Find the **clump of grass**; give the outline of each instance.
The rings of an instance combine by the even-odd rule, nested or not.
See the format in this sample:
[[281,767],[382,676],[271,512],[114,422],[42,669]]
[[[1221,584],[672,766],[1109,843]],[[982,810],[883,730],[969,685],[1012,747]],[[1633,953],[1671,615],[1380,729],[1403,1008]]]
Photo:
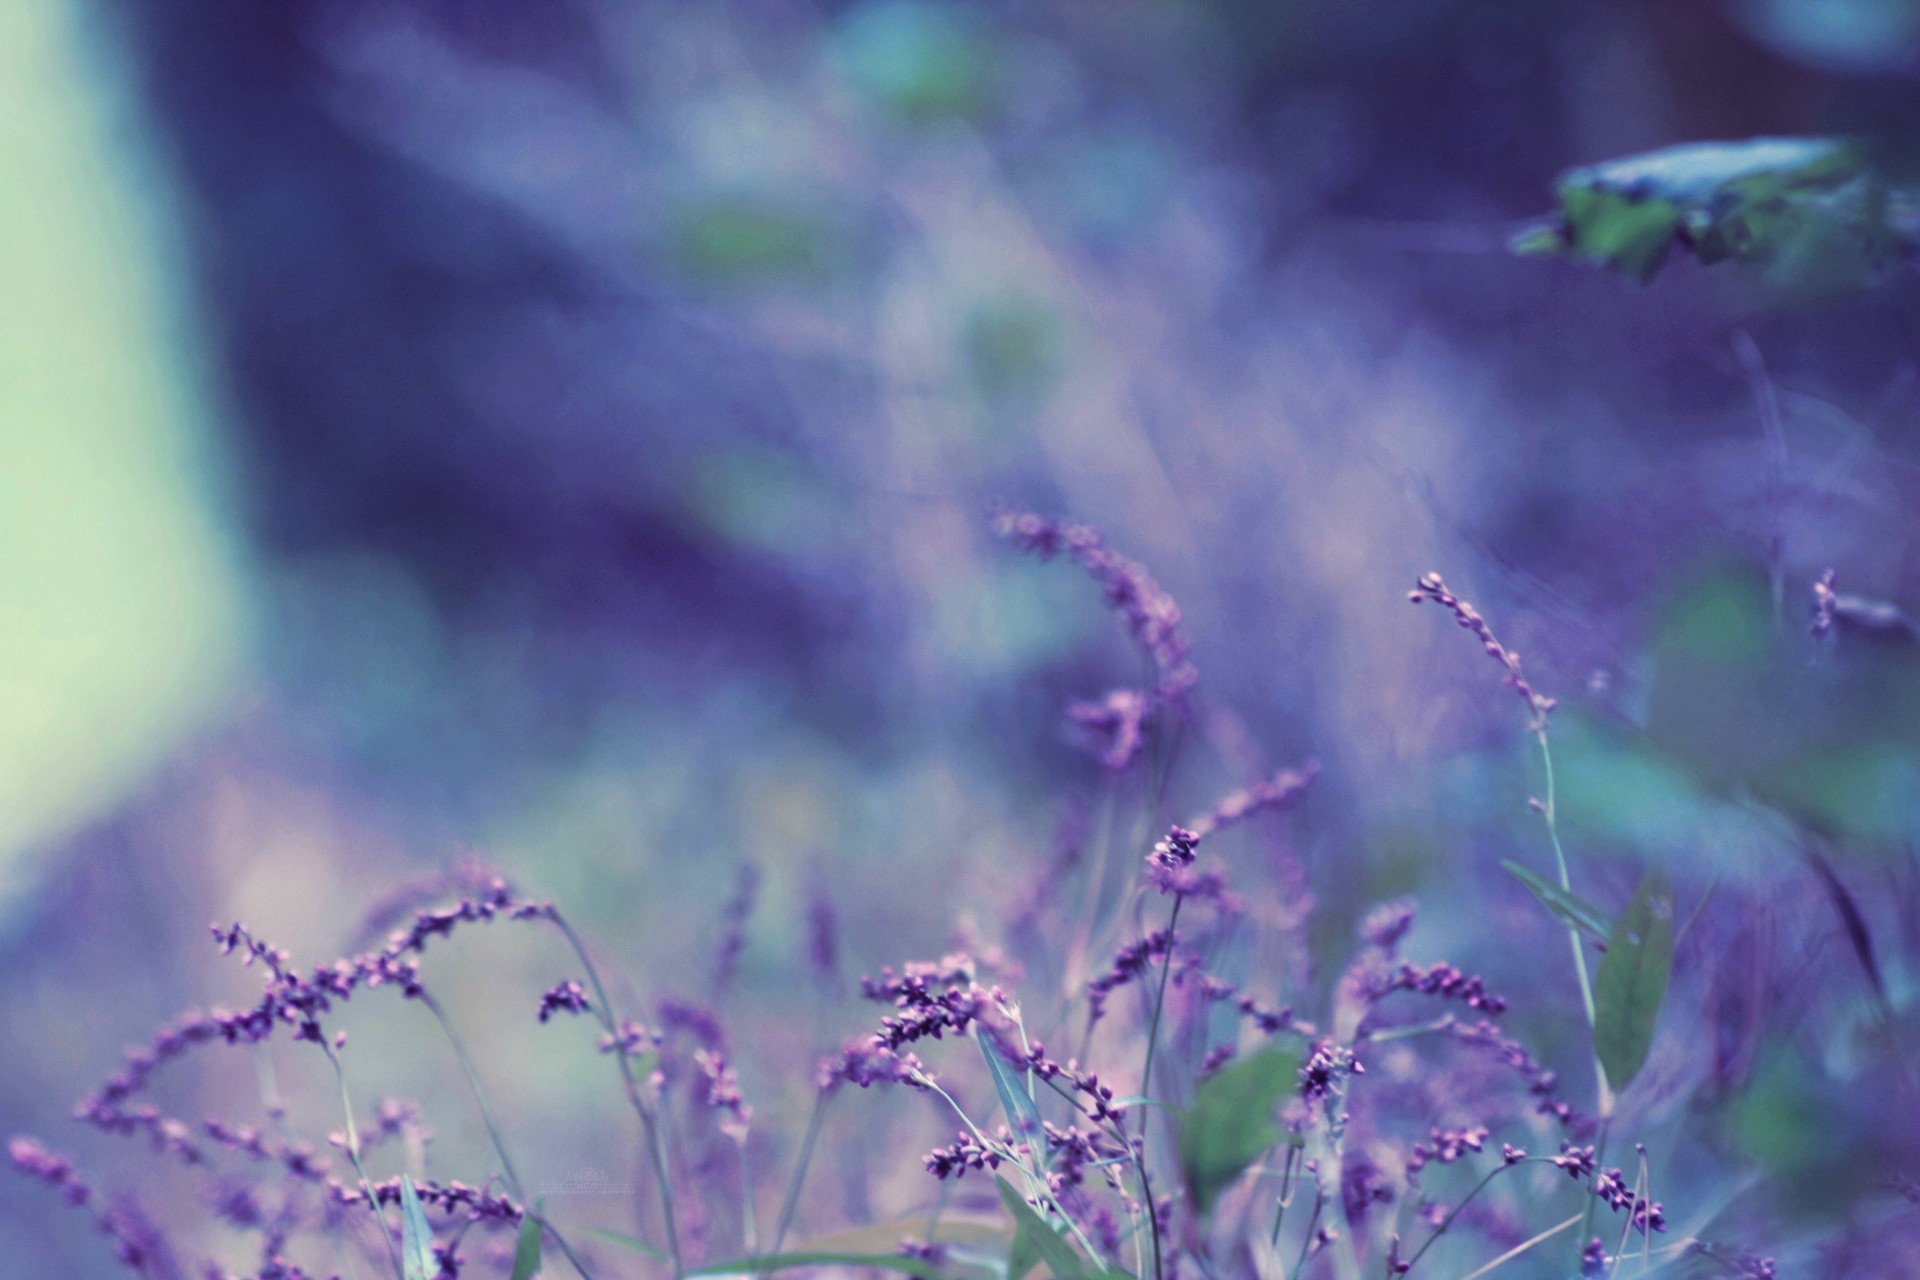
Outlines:
[[[1057,988],[1023,983],[1021,965],[990,945],[884,970],[859,988],[879,1008],[867,1031],[818,1063],[811,1112],[764,1239],[753,1214],[762,1190],[748,1156],[754,1123],[719,1015],[705,1006],[661,999],[649,1024],[621,1015],[587,944],[561,911],[469,866],[375,913],[396,928],[385,943],[306,970],[238,923],[213,929],[221,949],[262,970],[263,994],[249,1009],[191,1013],[164,1028],[78,1108],[95,1128],[144,1141],[182,1174],[209,1180],[214,1216],[252,1241],[261,1280],[336,1274],[458,1275],[478,1257],[523,1280],[554,1259],[577,1274],[760,1274],[797,1266],[874,1267],[936,1280],[1022,1280],[1041,1264],[1058,1280],[1437,1275],[1441,1259],[1472,1280],[1561,1242],[1580,1275],[1650,1274],[1683,1257],[1704,1257],[1741,1276],[1771,1276],[1772,1262],[1691,1236],[1656,1246],[1669,1225],[1641,1145],[1631,1171],[1605,1163],[1617,1095],[1644,1061],[1672,955],[1659,884],[1650,881],[1611,925],[1597,975],[1589,972],[1582,934],[1607,915],[1577,895],[1556,820],[1548,725],[1554,701],[1535,690],[1482,616],[1429,574],[1411,598],[1440,605],[1475,636],[1525,703],[1545,774],[1543,816],[1557,876],[1526,883],[1568,928],[1593,1056],[1594,1107],[1582,1110],[1505,1020],[1512,1002],[1476,973],[1407,951],[1418,909],[1410,899],[1382,904],[1363,919],[1340,977],[1317,995],[1299,974],[1243,976],[1260,928],[1300,929],[1307,914],[1252,913],[1227,864],[1202,853],[1237,825],[1286,822],[1314,793],[1315,761],[1254,781],[1181,824],[1153,824],[1199,686],[1175,602],[1148,574],[1086,526],[1004,512],[996,527],[1024,551],[1069,557],[1095,578],[1141,653],[1144,680],[1066,709],[1110,772],[1143,771],[1141,840],[1114,870],[1069,859],[1047,870],[1035,900],[1085,895],[1079,937],[1111,957]],[[579,1231],[532,1200],[468,1049],[422,975],[428,945],[456,930],[507,921],[555,929],[579,969],[527,1004],[539,1024],[590,1019],[631,1111],[654,1195],[625,1234]],[[915,1093],[955,1128],[921,1160],[935,1206],[912,1222],[866,1230],[864,1249],[836,1241],[790,1244],[820,1140],[848,1086]],[[359,1124],[344,1035],[328,1025],[338,1007],[380,986],[424,1008],[451,1044],[494,1149],[476,1184],[420,1177],[418,1107],[389,1101]],[[268,1128],[170,1117],[146,1099],[158,1071],[204,1045],[258,1045],[276,1037],[314,1046],[339,1084],[342,1168],[277,1114]],[[175,1241],[129,1199],[104,1197],[67,1159],[31,1138],[13,1140],[12,1163],[94,1217],[127,1267],[151,1278],[188,1275]],[[726,910],[713,989],[730,985],[758,885],[749,871]],[[839,925],[827,894],[807,905],[816,980],[835,989]],[[747,1256],[716,1259],[692,1224],[723,1200],[736,1199]],[[698,1121],[734,1151],[738,1183],[723,1186],[714,1161],[683,1158]],[[205,1261],[193,1273],[227,1278],[224,1263]]]

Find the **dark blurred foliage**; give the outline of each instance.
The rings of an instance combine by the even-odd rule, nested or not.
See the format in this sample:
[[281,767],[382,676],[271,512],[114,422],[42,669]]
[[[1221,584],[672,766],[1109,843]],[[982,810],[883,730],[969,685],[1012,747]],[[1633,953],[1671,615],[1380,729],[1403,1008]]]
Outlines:
[[[1136,675],[1088,584],[993,545],[986,516],[997,499],[1093,521],[1184,603],[1205,697],[1174,788],[1181,811],[1310,753],[1326,767],[1301,835],[1248,837],[1242,873],[1257,886],[1297,843],[1321,906],[1303,985],[1327,981],[1366,902],[1407,891],[1428,901],[1432,935],[1521,987],[1564,948],[1496,861],[1540,863],[1520,714],[1472,644],[1403,602],[1416,573],[1436,567],[1483,608],[1564,707],[1556,728],[1567,829],[1590,898],[1617,909],[1645,860],[1668,863],[1684,910],[1708,902],[1683,949],[1669,1036],[1629,1114],[1673,1138],[1676,1181],[1705,1199],[1735,1185],[1747,1217],[1797,1249],[1794,1275],[1894,1275],[1869,1238],[1901,1211],[1886,1178],[1920,1153],[1875,1107],[1908,1100],[1919,934],[1920,662],[1901,640],[1846,629],[1823,651],[1803,631],[1812,578],[1833,564],[1846,591],[1920,610],[1914,274],[1863,292],[1785,294],[1731,268],[1674,267],[1646,288],[1576,263],[1509,258],[1504,245],[1566,168],[1682,141],[1864,131],[1898,161],[1919,120],[1920,11],[1904,3],[1548,3],[1544,0],[1125,0],[1031,5],[125,0],[99,6],[182,193],[191,282],[221,386],[261,637],[232,709],[87,830],[57,843],[4,941],[5,1117],[47,1131],[114,1048],[185,1003],[239,990],[197,931],[238,911],[307,960],[342,941],[361,905],[471,843],[579,912],[652,992],[700,988],[742,862],[771,863],[729,1010],[756,1048],[742,1075],[767,1117],[793,1122],[791,1073],[859,1020],[821,998],[782,1021],[823,899],[833,900],[848,970],[940,951],[964,919],[998,937],[1070,808],[1104,786],[1059,713]],[[6,1274],[76,1273],[105,1264],[83,1223],[49,1219],[41,1189],[0,1181],[0,1218],[32,1224],[41,1252],[0,1261]],[[514,1105],[552,1130],[556,1162],[592,1160],[598,1135],[570,1095],[598,1066],[587,1053]],[[508,1045],[502,1077],[540,1070],[528,997],[497,1007],[475,944],[467,1016]],[[892,1189],[823,1177],[821,1225],[925,1195],[909,1153]],[[1558,968],[1529,1029],[1565,1059],[1571,980]],[[417,1091],[445,1064],[393,1068]],[[513,973],[565,976],[512,949]],[[1847,932],[1850,899],[1880,974]],[[444,1153],[485,1158],[469,1132]]]

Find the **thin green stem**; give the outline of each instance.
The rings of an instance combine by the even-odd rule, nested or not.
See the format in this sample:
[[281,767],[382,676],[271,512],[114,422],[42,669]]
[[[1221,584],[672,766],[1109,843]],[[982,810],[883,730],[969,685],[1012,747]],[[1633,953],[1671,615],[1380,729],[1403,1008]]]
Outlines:
[[[1140,1091],[1143,1098],[1151,1095],[1151,1076],[1176,939],[1175,931],[1184,896],[1176,892],[1167,927],[1167,945],[1151,1017]],[[1142,1131],[1144,1136],[1146,1122],[1143,1116]]]
[[399,1255],[380,1209],[379,1202],[361,1159],[360,1144],[351,1101],[343,1066],[333,1048],[323,1038],[316,1041],[332,1066],[338,1082],[345,1123],[346,1150],[358,1176],[370,1211],[374,1216],[377,1229],[384,1243],[396,1276],[404,1277],[404,1269]]
[[[1078,1098],[1052,1078],[1043,1077],[1041,1081],[1065,1100],[1076,1113],[1099,1124],[1103,1122],[1125,1152],[1129,1163],[1133,1169],[1150,1225],[1157,1229],[1157,1221],[1152,1206],[1152,1187],[1141,1154],[1136,1150],[1123,1124],[1111,1120],[1101,1121],[1083,1108]],[[1145,1274],[1145,1260],[1141,1251],[1138,1209],[1134,1209],[1132,1226],[1129,1232],[1134,1242],[1136,1258],[1136,1269]]]
[[955,1099],[931,1077],[916,1071],[911,1074],[915,1082],[935,1093],[946,1101],[983,1149],[998,1152],[1007,1163],[1018,1169],[1031,1194],[1041,1200],[1048,1211],[1060,1217],[1088,1256],[1100,1270],[1106,1270],[1107,1263],[1078,1225],[1048,1188],[1044,1176],[1037,1175],[1014,1157],[1010,1148],[990,1138],[982,1132]]
[[594,1009],[602,1026],[612,1038],[627,1096],[642,1124],[644,1140],[658,1189],[669,1253],[675,1276],[682,1277],[685,1271],[677,1230],[671,1185],[658,1123],[641,1090],[641,1081],[634,1068],[632,1052],[624,1042],[606,989],[583,941],[565,917],[554,911],[548,916],[562,932],[580,962],[594,992]]
[[742,1141],[738,1146],[743,1222],[743,1232],[747,1249],[750,1254],[758,1253],[758,1228],[753,1186],[746,1143]]
[[[1337,1127],[1333,1114],[1334,1106],[1345,1105],[1341,1099],[1331,1099],[1327,1104],[1325,1120],[1315,1139],[1319,1146],[1316,1177],[1322,1202],[1334,1206],[1341,1206],[1344,1125]],[[1331,1243],[1336,1271],[1341,1280],[1360,1280],[1358,1260],[1353,1241],[1351,1224],[1342,1213],[1337,1218],[1339,1230],[1334,1231]]]
[[1497,1257],[1492,1261],[1462,1277],[1461,1280],[1477,1280],[1510,1261],[1523,1255],[1547,1240],[1573,1226],[1579,1221],[1580,1215],[1576,1214]]
[[1277,1248],[1286,1209],[1291,1205],[1294,1189],[1294,1171],[1299,1158],[1300,1148],[1289,1144],[1285,1163],[1283,1167],[1281,1189],[1275,1203],[1275,1214],[1269,1241],[1270,1247]]
[[563,1236],[544,1215],[531,1205],[506,1146],[504,1135],[479,1076],[477,1068],[461,1037],[442,1007],[430,994],[422,990],[417,997],[435,1017],[453,1049],[468,1083],[514,1199],[520,1203],[522,1211],[530,1215],[555,1242],[570,1264],[584,1280],[591,1280],[591,1272]]
[[1316,1196],[1313,1210],[1295,1264],[1289,1273],[1288,1280],[1297,1280],[1305,1266],[1325,1203],[1324,1194],[1316,1184]]
[[[1608,1273],[1608,1280],[1614,1280],[1618,1275],[1622,1261],[1633,1231],[1633,1202],[1630,1202]],[[1645,1188],[1647,1172],[1645,1160],[1642,1156],[1633,1192],[1635,1203],[1645,1195]]]
[[1551,1159],[1546,1157],[1528,1157],[1512,1164],[1503,1164],[1487,1173],[1459,1204],[1454,1207],[1415,1253],[1406,1261],[1407,1273],[1447,1230],[1459,1215],[1480,1193],[1492,1180],[1508,1170],[1529,1163],[1551,1163]]
[[[1615,1100],[1604,1064],[1599,1057],[1597,1041],[1591,1037],[1597,1030],[1596,1005],[1579,930],[1569,924],[1568,933],[1585,1013],[1590,1029],[1590,1044],[1596,1087],[1597,1110],[1601,1125],[1599,1152],[1603,1152]],[[1543,722],[1535,727],[1534,734],[1540,750],[1545,779],[1545,794],[1542,810],[1554,855],[1561,888],[1572,893],[1568,863],[1557,828],[1557,805],[1553,764],[1546,728]],[[1594,1207],[1591,1199],[1581,1214],[1582,1224],[1576,1247],[1583,1250],[1591,1224]]]
[[[1598,1199],[1590,1179],[1585,1185],[1588,1198],[1582,1213],[1579,1243],[1582,1251],[1591,1236],[1592,1223],[1595,1215]],[[1610,1130],[1610,1118],[1602,1118],[1595,1146],[1594,1169],[1593,1177],[1597,1178],[1604,1163]]]
[[823,1091],[817,1096],[782,1206],[776,1229],[772,1252],[779,1253],[790,1227],[797,1208],[803,1182],[811,1162],[817,1140],[822,1128],[827,1104],[832,1095]]
[[[1545,778],[1545,795],[1543,803],[1543,816],[1554,854],[1561,888],[1570,894],[1572,890],[1568,863],[1557,827],[1557,807],[1554,770],[1546,729],[1543,725],[1534,732],[1540,749]],[[1595,1023],[1596,1011],[1592,987],[1578,929],[1569,925],[1568,930],[1585,1013],[1591,1031]],[[1603,1096],[1608,1088],[1603,1068],[1599,1078]]]
[[516,1200],[527,1203],[524,1188],[504,1141],[503,1133],[478,1074],[477,1068],[463,1041],[439,1002],[423,990],[417,997],[435,1017],[452,1048],[468,1083],[511,1192]]

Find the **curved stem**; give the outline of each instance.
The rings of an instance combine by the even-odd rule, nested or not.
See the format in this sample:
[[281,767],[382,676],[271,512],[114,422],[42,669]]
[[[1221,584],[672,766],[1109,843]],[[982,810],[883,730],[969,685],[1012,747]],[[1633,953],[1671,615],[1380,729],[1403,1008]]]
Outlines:
[[434,1015],[453,1049],[468,1083],[514,1199],[553,1239],[576,1272],[585,1280],[591,1280],[591,1273],[563,1236],[542,1213],[531,1205],[506,1146],[503,1133],[478,1074],[477,1068],[461,1037],[440,1004],[423,989],[417,997]]
[[[1545,794],[1543,802],[1543,816],[1555,857],[1560,886],[1566,892],[1571,892],[1569,867],[1557,827],[1557,809],[1553,764],[1546,731],[1543,726],[1534,732],[1540,750],[1545,778]],[[1568,929],[1585,1013],[1591,1031],[1595,1023],[1596,1011],[1591,983],[1578,930],[1570,925]],[[1600,1088],[1604,1097],[1608,1088],[1603,1068],[1599,1076]]]
[[345,1121],[345,1133],[347,1153],[360,1179],[362,1189],[396,1275],[403,1275],[401,1260],[380,1209],[379,1202],[361,1159],[360,1144],[351,1101],[343,1066],[333,1048],[323,1038],[316,1041],[334,1070],[338,1083]]
[[594,992],[594,1008],[602,1025],[613,1039],[625,1090],[632,1106],[641,1121],[645,1143],[658,1187],[669,1254],[676,1278],[686,1273],[677,1232],[671,1185],[657,1121],[640,1088],[640,1080],[634,1068],[633,1055],[621,1038],[617,1021],[604,985],[583,941],[565,918],[555,910],[548,916],[563,933],[580,962]]
[[1569,1228],[1578,1222],[1580,1215],[1576,1214],[1504,1253],[1485,1265],[1464,1276],[1460,1280],[1476,1280]]
[[476,1066],[464,1044],[441,1005],[423,989],[416,998],[433,1014],[452,1047],[478,1106],[483,1122],[514,1198],[524,1204],[528,1202],[515,1166],[506,1148],[502,1131],[479,1078]]
[[1528,1157],[1512,1164],[1504,1164],[1488,1172],[1472,1190],[1453,1209],[1415,1253],[1406,1262],[1408,1272],[1445,1232],[1464,1209],[1492,1180],[1508,1170],[1521,1164],[1540,1163],[1551,1163],[1551,1157]]
[[817,1097],[780,1213],[771,1252],[779,1254],[797,1208],[802,1185],[810,1164],[818,1137],[822,1127],[827,1103],[832,1095],[823,1091]]
[[1316,1197],[1313,1211],[1309,1221],[1299,1254],[1293,1267],[1289,1273],[1288,1280],[1297,1280],[1305,1266],[1325,1202],[1324,1193],[1316,1186]]

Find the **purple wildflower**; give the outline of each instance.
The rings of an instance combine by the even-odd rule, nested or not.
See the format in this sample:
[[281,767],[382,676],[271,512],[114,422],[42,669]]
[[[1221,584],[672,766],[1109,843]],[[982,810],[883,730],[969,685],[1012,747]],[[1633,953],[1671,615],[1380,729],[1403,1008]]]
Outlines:
[[1496,1016],[1506,1011],[1506,1000],[1487,990],[1484,980],[1478,975],[1467,974],[1454,966],[1443,962],[1425,968],[1404,962],[1381,985],[1375,993],[1377,997],[1399,990],[1405,990],[1446,999],[1458,999],[1477,1011]]
[[1299,1074],[1299,1094],[1310,1104],[1341,1094],[1345,1082],[1351,1075],[1364,1074],[1364,1068],[1349,1047],[1322,1040],[1315,1043]]
[[1837,597],[1835,591],[1836,571],[1829,566],[1815,582],[1812,589],[1813,595],[1811,633],[1816,639],[1825,638],[1833,629],[1835,620]]
[[[415,1180],[415,1190],[423,1205],[450,1214],[457,1214],[472,1222],[517,1225],[524,1212],[510,1197],[456,1181],[442,1183]],[[374,1199],[378,1205],[398,1205],[402,1201],[401,1178],[396,1177],[371,1183]],[[352,1185],[335,1184],[332,1191],[335,1202],[346,1207],[367,1204],[367,1192],[356,1183]]]
[[1666,1228],[1663,1205],[1638,1195],[1627,1182],[1622,1170],[1616,1168],[1595,1174],[1592,1185],[1593,1193],[1614,1212],[1626,1211],[1634,1229],[1644,1233],[1652,1231],[1664,1232]]
[[1011,1146],[1011,1133],[1003,1125],[999,1132],[999,1144],[995,1146],[984,1145],[971,1132],[961,1131],[950,1146],[933,1149],[923,1159],[929,1173],[939,1180],[962,1177],[968,1170],[985,1171],[997,1169],[1003,1160],[1000,1147]]
[[15,1167],[23,1173],[59,1191],[68,1203],[79,1206],[88,1204],[94,1197],[89,1184],[77,1174],[70,1158],[51,1151],[35,1139],[16,1136],[9,1144],[9,1156]]
[[324,1158],[317,1158],[312,1147],[304,1143],[290,1143],[266,1134],[252,1126],[230,1126],[214,1117],[203,1121],[202,1130],[212,1141],[260,1162],[275,1164],[298,1180],[318,1183],[324,1181],[330,1166]]
[[815,1080],[821,1093],[832,1093],[848,1082],[864,1089],[876,1084],[904,1083],[917,1088],[925,1088],[916,1077],[926,1076],[924,1065],[913,1053],[898,1053],[880,1046],[872,1036],[849,1041],[838,1055],[822,1060]]
[[756,865],[747,862],[741,867],[735,892],[723,909],[720,943],[716,949],[713,988],[716,999],[731,987],[745,943],[745,927],[757,901],[761,873]]
[[1551,1158],[1551,1162],[1567,1172],[1569,1176],[1578,1179],[1592,1176],[1595,1168],[1595,1149],[1591,1146],[1579,1147],[1563,1140],[1560,1147],[1561,1154]]
[[994,532],[1013,541],[1019,549],[1044,559],[1063,553],[1103,586],[1108,604],[1123,618],[1132,637],[1154,663],[1157,679],[1156,696],[1165,703],[1180,704],[1199,678],[1188,657],[1190,647],[1180,632],[1181,612],[1177,604],[1141,565],[1109,549],[1098,532],[1085,524],[1048,519],[1033,513],[1001,511],[994,516]]
[[1405,1166],[1409,1174],[1416,1174],[1428,1164],[1451,1164],[1461,1159],[1469,1152],[1477,1153],[1482,1151],[1490,1133],[1484,1126],[1459,1129],[1444,1129],[1436,1127],[1430,1130],[1429,1141],[1413,1143]]
[[1342,1169],[1341,1199],[1346,1218],[1351,1223],[1359,1223],[1375,1205],[1391,1203],[1394,1193],[1388,1179],[1378,1167],[1362,1156],[1348,1161]]
[[723,1114],[719,1124],[720,1131],[737,1144],[745,1145],[752,1117],[752,1108],[745,1103],[739,1089],[737,1073],[721,1052],[703,1049],[695,1052],[694,1061],[701,1073],[704,1084],[704,1104]]
[[837,912],[831,897],[827,892],[817,887],[810,897],[807,913],[807,959],[812,976],[825,988],[836,989],[840,986],[840,944]]
[[558,1012],[577,1014],[588,1011],[591,1007],[584,989],[578,981],[568,980],[556,985],[542,995],[537,1016],[540,1023],[545,1024]]
[[662,1032],[681,1032],[708,1049],[724,1051],[727,1045],[727,1039],[723,1025],[713,1009],[691,1001],[669,998],[660,1001],[657,1007]]
[[1556,700],[1536,692],[1523,675],[1519,654],[1503,646],[1480,613],[1470,604],[1450,592],[1439,574],[1431,572],[1421,576],[1415,589],[1409,593],[1409,600],[1415,604],[1431,601],[1450,611],[1460,626],[1473,632],[1481,642],[1486,652],[1506,669],[1503,683],[1513,688],[1527,705],[1531,714],[1531,726],[1535,732],[1544,732],[1549,716],[1557,704]]
[[1361,936],[1368,944],[1391,954],[1412,927],[1417,911],[1417,905],[1412,899],[1404,898],[1375,907],[1365,918],[1360,929]]
[[1122,688],[1111,691],[1100,701],[1079,701],[1069,705],[1068,716],[1073,724],[1085,732],[1094,743],[1104,765],[1114,771],[1124,770],[1138,754],[1143,742],[1143,724],[1150,707],[1148,696],[1135,689]]
[[1182,871],[1194,864],[1200,835],[1176,825],[1169,828],[1168,835],[1156,844],[1147,858],[1150,868],[1168,872]]
[[1159,930],[1121,948],[1107,971],[1089,982],[1087,993],[1090,1022],[1096,1022],[1103,1017],[1107,999],[1113,991],[1135,980],[1148,968],[1152,961],[1167,956],[1175,942],[1175,934],[1170,930]]
[[630,1019],[621,1019],[615,1032],[603,1035],[598,1046],[601,1053],[617,1053],[627,1056],[637,1056],[657,1050],[661,1044],[661,1035]]
[[1211,812],[1194,820],[1189,826],[1196,839],[1240,823],[1263,811],[1286,812],[1297,806],[1309,790],[1319,771],[1319,762],[1310,760],[1295,769],[1281,770],[1270,778],[1228,794],[1218,802]]
[[1572,1126],[1577,1118],[1571,1106],[1556,1095],[1557,1075],[1537,1062],[1523,1045],[1506,1035],[1490,1020],[1484,1018],[1473,1024],[1449,1023],[1442,1030],[1464,1043],[1479,1046],[1493,1053],[1500,1062],[1510,1068],[1524,1080],[1535,1099],[1537,1112],[1556,1118],[1564,1125]]
[[100,1231],[114,1241],[117,1260],[131,1269],[155,1280],[173,1280],[181,1274],[165,1236],[131,1199],[121,1197],[104,1204],[92,1187],[76,1172],[70,1158],[51,1151],[34,1139],[19,1136],[9,1142],[8,1155],[17,1170],[57,1190],[71,1206],[89,1208]]

